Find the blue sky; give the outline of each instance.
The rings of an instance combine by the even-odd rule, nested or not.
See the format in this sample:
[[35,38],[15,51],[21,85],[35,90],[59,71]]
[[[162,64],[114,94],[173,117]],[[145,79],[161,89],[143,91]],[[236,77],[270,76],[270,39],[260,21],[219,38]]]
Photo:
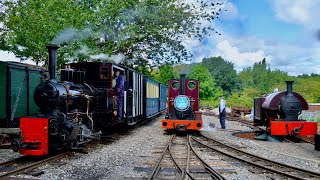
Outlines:
[[[256,62],[261,61],[264,57],[270,65],[272,69],[279,69],[287,72],[291,75],[318,73],[320,74],[320,37],[318,40],[315,33],[320,31],[320,0],[223,0],[205,0],[211,2],[225,2],[223,8],[227,10],[220,17],[222,21],[214,21],[213,24],[220,31],[221,37],[215,34],[205,37],[202,43],[196,40],[190,39],[185,40],[185,44],[188,50],[190,50],[194,56],[193,62],[198,62],[206,57],[221,56],[225,59],[234,63],[235,68],[240,71],[244,68],[251,66]],[[13,61],[19,60],[11,53],[0,51],[0,58]],[[196,2],[196,0],[184,0],[188,2]],[[25,62],[30,64],[30,61]]]
[[220,17],[222,21],[217,21],[213,24],[220,30],[222,35],[218,37],[217,35],[206,37],[205,41],[187,44],[197,44],[194,46],[188,46],[188,48],[194,55],[194,61],[199,62],[205,57],[220,56],[235,64],[235,68],[239,71],[248,66],[252,66],[254,62],[257,62],[265,58],[270,65],[272,69],[279,69],[287,72],[291,75],[320,73],[320,40],[317,39],[316,34],[320,29],[320,0],[230,0],[226,2],[224,7],[227,11]]
[[225,32],[241,35],[254,35],[259,38],[269,39],[273,39],[283,41],[292,42],[298,40],[298,36],[301,30],[299,26],[291,23],[287,23],[277,20],[274,16],[274,12],[271,7],[269,3],[265,0],[258,0],[254,1],[250,0],[234,0],[229,2],[234,4],[238,9],[239,14],[243,16],[243,18],[239,19],[225,20],[221,23]]

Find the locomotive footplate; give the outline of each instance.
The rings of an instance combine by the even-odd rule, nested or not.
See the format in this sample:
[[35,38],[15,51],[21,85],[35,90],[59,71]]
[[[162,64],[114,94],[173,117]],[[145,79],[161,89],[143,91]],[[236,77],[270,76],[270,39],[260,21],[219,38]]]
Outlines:
[[300,135],[304,136],[311,135],[315,135],[317,132],[317,122],[296,121],[295,121],[271,121],[270,126],[271,131],[271,135],[281,136],[282,135],[286,136],[289,135]]
[[202,120],[178,120],[164,119],[166,120],[162,120],[162,128],[167,129],[175,129],[179,130],[183,129],[188,130],[200,130],[202,127]]

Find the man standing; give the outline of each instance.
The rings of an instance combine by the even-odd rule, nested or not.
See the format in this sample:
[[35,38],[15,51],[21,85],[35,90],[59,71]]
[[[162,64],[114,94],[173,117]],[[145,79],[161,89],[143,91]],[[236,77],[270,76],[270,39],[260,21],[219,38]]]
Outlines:
[[226,109],[226,104],[222,97],[223,96],[219,96],[220,103],[219,104],[219,110],[220,120],[221,128],[224,129],[226,128],[225,125]]
[[122,120],[122,116],[123,104],[124,88],[124,79],[123,75],[121,75],[119,71],[116,71],[115,74],[116,78],[117,77],[116,81],[115,90],[119,93],[118,104],[118,117],[120,121]]

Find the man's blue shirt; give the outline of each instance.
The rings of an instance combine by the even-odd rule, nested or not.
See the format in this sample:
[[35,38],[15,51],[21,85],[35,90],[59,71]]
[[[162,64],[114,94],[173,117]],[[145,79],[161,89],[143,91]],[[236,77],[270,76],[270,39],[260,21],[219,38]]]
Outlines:
[[116,91],[119,87],[120,89],[120,91],[119,96],[123,96],[124,94],[124,79],[123,75],[119,75],[116,80],[115,90],[116,88]]

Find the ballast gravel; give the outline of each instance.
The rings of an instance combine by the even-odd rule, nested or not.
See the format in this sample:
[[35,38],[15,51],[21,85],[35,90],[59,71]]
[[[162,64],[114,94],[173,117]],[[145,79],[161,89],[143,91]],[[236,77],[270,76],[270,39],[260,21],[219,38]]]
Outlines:
[[[134,168],[140,164],[148,158],[155,161],[158,157],[145,156],[161,144],[165,145],[169,141],[169,136],[164,134],[164,132],[160,124],[160,120],[164,117],[159,117],[151,123],[133,130],[129,134],[121,136],[120,139],[106,145],[98,145],[88,152],[88,154],[78,154],[78,157],[72,157],[63,159],[64,165],[56,164],[58,165],[47,165],[38,169],[44,170],[44,174],[40,176],[36,177],[38,179],[69,179],[67,180],[73,179],[77,180],[80,179],[93,180],[102,179],[117,179],[137,177],[147,177],[148,174],[134,171]],[[35,178],[31,176],[20,175],[17,177],[31,178]]]
[[[51,163],[38,169],[45,171],[44,174],[37,177],[22,175],[16,176],[25,178],[44,179],[119,179],[146,178],[150,172],[136,171],[137,166],[143,167],[144,162],[156,162],[155,151],[161,150],[169,140],[170,136],[166,135],[161,127],[160,120],[164,117],[160,117],[153,122],[133,130],[127,135],[122,136],[121,138],[107,145],[98,145],[91,149],[88,154],[77,154],[77,156],[66,158],[55,164]],[[315,151],[309,144],[301,143],[297,144],[287,143],[275,143],[244,139],[233,136],[231,133],[243,131],[251,131],[252,129],[238,122],[230,121],[226,121],[227,130],[221,130],[218,118],[211,116],[203,116],[204,127],[201,131],[203,134],[233,145],[237,145],[243,147],[242,150],[276,161],[303,168],[314,171],[320,172],[318,165],[320,164],[319,156],[319,152]],[[264,175],[254,174],[247,169],[235,166],[236,173],[227,174],[226,179],[266,179]],[[307,156],[311,161],[302,159]]]
[[202,129],[202,134],[209,136],[227,143],[241,147],[246,147],[241,150],[270,159],[271,160],[302,168],[307,169],[313,171],[320,172],[319,165],[320,167],[320,152],[314,150],[314,145],[307,143],[286,143],[272,142],[253,140],[245,139],[237,137],[231,134],[236,132],[247,131],[253,130],[248,127],[238,122],[232,121],[226,121],[226,130],[220,129],[219,119],[215,117],[211,116],[203,116],[204,123],[209,124],[214,124],[214,127],[210,126],[206,126],[207,128]]
[[9,160],[17,158],[21,156],[19,153],[13,152],[13,150],[9,149],[0,149],[0,162],[4,162]]

